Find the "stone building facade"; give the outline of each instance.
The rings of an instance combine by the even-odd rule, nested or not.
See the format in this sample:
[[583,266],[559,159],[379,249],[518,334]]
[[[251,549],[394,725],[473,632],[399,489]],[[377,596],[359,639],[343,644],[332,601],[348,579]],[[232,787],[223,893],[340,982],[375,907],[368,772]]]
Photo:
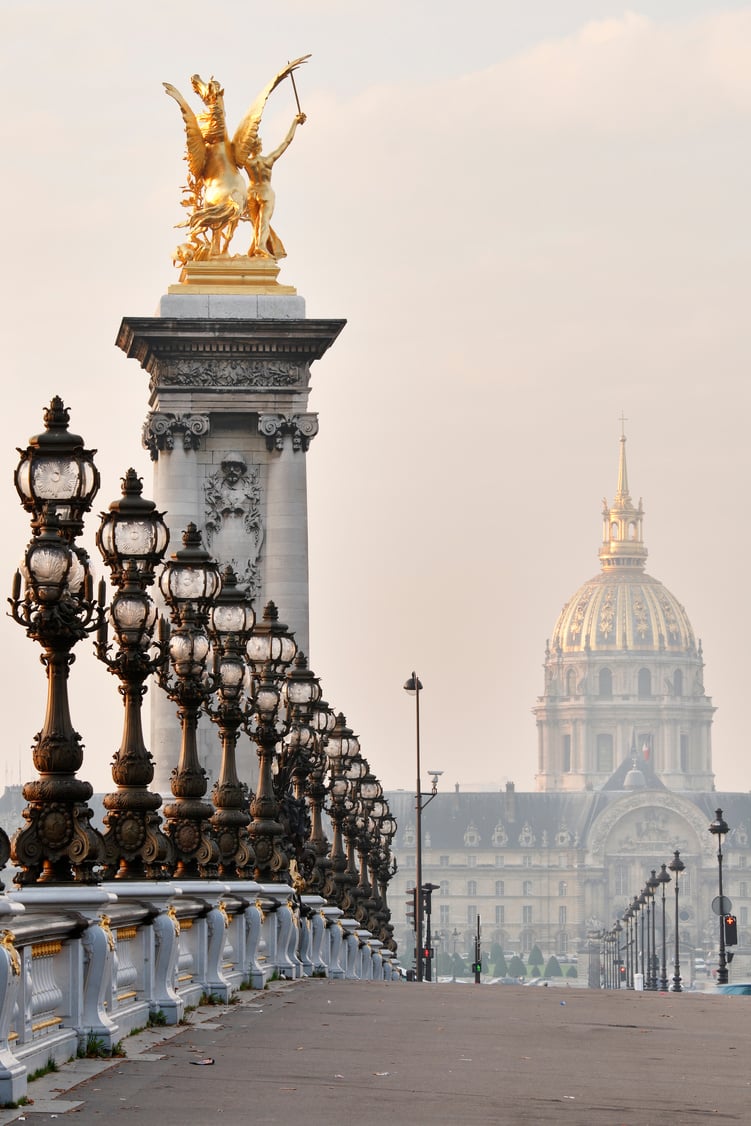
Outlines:
[[[536,791],[522,794],[510,782],[503,793],[440,793],[423,812],[423,883],[434,883],[432,925],[440,949],[470,951],[479,914],[484,950],[497,941],[506,951],[524,954],[537,944],[545,956],[571,957],[585,946],[587,933],[610,927],[642,889],[653,868],[659,872],[678,850],[686,868],[679,881],[678,922],[681,947],[689,971],[694,952],[715,947],[720,926],[711,906],[718,889],[717,843],[707,829],[720,807],[731,830],[723,844],[725,888],[738,919],[741,948],[751,942],[751,795],[715,792],[711,748],[712,702],[705,692],[703,655],[683,606],[663,584],[646,573],[642,502],[635,506],[629,493],[625,435],[621,438],[616,498],[604,502],[599,574],[582,585],[562,609],[546,648],[544,689],[534,708],[538,734]],[[400,827],[395,846],[400,871],[392,885],[398,936],[410,951],[414,939],[405,926],[404,905],[415,878],[415,794],[399,791],[387,795]],[[674,883],[666,885],[666,929],[673,942],[675,919]]]

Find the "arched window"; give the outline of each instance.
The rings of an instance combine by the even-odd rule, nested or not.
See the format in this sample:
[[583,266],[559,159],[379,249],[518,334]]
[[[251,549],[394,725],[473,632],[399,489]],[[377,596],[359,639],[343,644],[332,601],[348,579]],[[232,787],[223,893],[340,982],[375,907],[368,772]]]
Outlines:
[[651,674],[649,669],[641,668],[638,674],[638,694],[639,698],[648,698],[652,696],[651,679]]
[[576,696],[576,673],[574,669],[568,669],[566,676],[566,694],[569,696]]
[[674,675],[673,682],[674,696],[683,696],[683,677],[682,670],[676,669]]
[[599,671],[599,696],[602,698],[612,698],[612,673],[610,669],[604,668]]

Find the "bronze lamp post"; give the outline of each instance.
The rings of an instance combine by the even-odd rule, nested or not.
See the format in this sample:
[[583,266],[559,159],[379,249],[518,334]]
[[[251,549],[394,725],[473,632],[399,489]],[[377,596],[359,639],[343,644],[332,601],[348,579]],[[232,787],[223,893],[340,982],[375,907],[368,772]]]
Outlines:
[[83,762],[83,745],[71,722],[67,683],[74,645],[98,628],[102,612],[101,597],[95,601],[87,553],[75,544],[100,483],[93,457],[95,451],[84,449],[82,438],[68,431],[69,412],[57,396],[44,413],[45,433],[32,437],[15,472],[15,484],[24,508],[32,514],[33,537],[27,548],[21,570],[14,577],[10,603],[12,616],[42,648],[47,677],[47,708],[43,726],[33,742],[33,761],[40,778],[24,785],[26,827],[18,830],[12,841],[12,859],[19,868],[16,883],[75,882],[94,883],[105,852],[101,835],[89,825],[93,812],[86,804],[94,789],[76,776]]
[[106,617],[97,632],[96,656],[119,678],[124,707],[124,720],[121,744],[113,759],[112,776],[118,790],[105,795],[105,877],[123,879],[154,878],[167,873],[171,867],[172,845],[160,828],[161,820],[157,812],[162,797],[148,789],[154,777],[153,759],[144,742],[141,715],[146,679],[163,666],[167,657],[166,644],[153,641],[157,612],[147,588],[153,584],[155,567],[161,562],[169,540],[169,531],[154,503],[142,497],[142,481],[131,467],[122,481],[122,499],[113,502],[103,516],[95,539],[116,589],[108,614],[118,648],[111,657]]

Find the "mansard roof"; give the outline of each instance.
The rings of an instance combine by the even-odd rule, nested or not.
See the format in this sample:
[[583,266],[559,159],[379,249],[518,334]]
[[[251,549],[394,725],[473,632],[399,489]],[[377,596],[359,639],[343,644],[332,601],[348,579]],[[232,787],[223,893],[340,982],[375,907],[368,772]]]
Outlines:
[[[488,851],[531,850],[541,848],[586,848],[591,826],[606,808],[634,791],[615,785],[622,768],[610,779],[609,789],[571,793],[533,792],[440,792],[424,810],[422,820],[424,844],[434,850],[461,851],[472,849]],[[714,792],[680,792],[679,796],[692,803],[706,816],[707,827],[714,818],[716,809],[720,807],[731,830],[727,839],[727,846],[748,847],[751,840],[751,793]],[[394,846],[400,853],[414,846],[415,804],[414,793],[400,790],[388,792],[386,796],[398,826]],[[646,764],[640,764],[647,777],[647,787],[641,791],[647,805],[669,791],[656,780]]]

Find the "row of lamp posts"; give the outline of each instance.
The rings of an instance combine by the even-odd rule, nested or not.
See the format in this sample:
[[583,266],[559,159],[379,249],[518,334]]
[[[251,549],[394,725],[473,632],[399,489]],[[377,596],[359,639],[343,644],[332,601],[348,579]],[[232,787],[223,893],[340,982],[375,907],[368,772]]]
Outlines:
[[[654,868],[639,895],[634,897],[624,913],[625,940],[621,941],[624,928],[620,919],[601,938],[602,981],[605,988],[619,988],[622,984],[632,989],[639,974],[644,989],[681,992],[679,921],[679,876],[686,868],[677,849],[669,864],[662,864],[659,873]],[[717,840],[717,849],[719,896],[713,905],[719,918],[719,960],[716,984],[721,985],[728,983],[728,960],[726,948],[726,918],[732,906],[723,891],[723,859],[722,844],[730,829],[719,807],[708,829]],[[666,885],[671,882],[671,871],[673,875],[675,897],[674,958],[672,980],[668,981],[666,929]],[[656,947],[656,891],[661,887],[661,955]]]
[[[385,891],[396,867],[390,848],[396,828],[381,787],[361,753],[356,736],[322,698],[321,687],[271,601],[257,622],[249,596],[230,567],[222,574],[191,523],[183,535],[183,546],[163,563],[170,535],[156,504],[142,497],[142,483],[132,468],[122,481],[122,495],[103,516],[95,538],[115,590],[108,608],[104,579],[94,592],[88,555],[77,541],[100,484],[93,453],[68,428],[69,412],[57,397],[45,412],[45,432],[32,438],[14,474],[17,491],[31,518],[32,536],[9,598],[12,616],[41,647],[49,685],[44,723],[32,746],[37,779],[23,786],[25,824],[9,842],[0,838],[0,862],[14,861],[17,884],[95,882],[99,879],[252,877],[263,882],[287,882],[294,859],[297,889],[324,894],[394,948]],[[83,762],[83,744],[70,719],[67,682],[75,644],[95,633],[95,654],[117,678],[125,707],[122,739],[111,766],[116,789],[105,796],[104,833],[91,826],[91,785],[76,776]],[[153,676],[175,705],[181,730],[180,757],[171,775],[172,797],[159,815],[161,797],[150,789],[155,769],[143,738],[141,707],[148,679]],[[220,774],[207,800],[208,779],[198,754],[197,727],[203,713],[217,726],[222,749]],[[241,730],[255,743],[260,770],[254,795],[237,775],[236,747]],[[150,590],[157,580],[170,620],[160,615]],[[322,812],[328,812],[333,829],[330,848],[323,829]]]
[[[677,849],[668,864],[662,863],[659,871],[653,868],[640,893],[630,901],[621,919],[617,919],[612,927],[601,935],[602,984],[605,989],[639,987],[649,991],[665,990],[682,991],[680,968],[679,929],[679,899],[680,875],[686,868]],[[673,880],[675,900],[675,941],[672,978],[669,983],[666,919],[666,887]],[[661,942],[658,948],[657,933],[658,888],[660,892]]]

